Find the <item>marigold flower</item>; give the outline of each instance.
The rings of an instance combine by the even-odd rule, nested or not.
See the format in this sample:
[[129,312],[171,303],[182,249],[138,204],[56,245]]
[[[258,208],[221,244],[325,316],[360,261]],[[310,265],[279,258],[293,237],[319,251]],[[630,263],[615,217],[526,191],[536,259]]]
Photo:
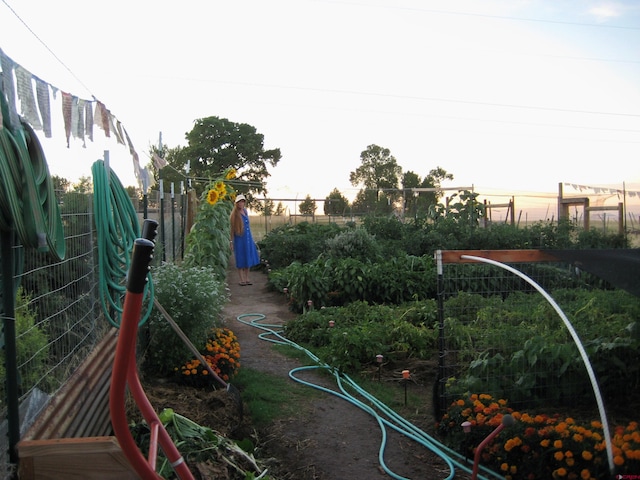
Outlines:
[[567,475],[567,470],[564,468],[562,467],[554,471],[554,475],[556,475],[560,477],[563,477]]
[[591,474],[589,470],[587,469],[583,469],[580,474],[581,479],[585,480],[589,480],[591,478]]
[[554,454],[554,459],[557,461],[562,461],[564,457],[564,453],[561,451],[556,451]]
[[563,445],[562,440],[555,440],[553,444],[554,448],[561,449]]
[[616,466],[620,466],[624,464],[624,459],[622,455],[616,455],[614,458],[614,463]]
[[587,461],[588,461],[592,460],[593,456],[593,455],[590,451],[584,450],[583,450],[581,454],[582,458]]

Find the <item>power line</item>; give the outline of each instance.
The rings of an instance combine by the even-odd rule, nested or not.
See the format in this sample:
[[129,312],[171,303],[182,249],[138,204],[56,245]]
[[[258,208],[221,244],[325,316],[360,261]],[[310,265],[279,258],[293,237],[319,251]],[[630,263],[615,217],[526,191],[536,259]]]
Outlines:
[[13,14],[37,40],[72,76],[75,79],[90,93],[91,91],[75,74],[49,47],[30,27],[20,16],[6,0],[1,0]]

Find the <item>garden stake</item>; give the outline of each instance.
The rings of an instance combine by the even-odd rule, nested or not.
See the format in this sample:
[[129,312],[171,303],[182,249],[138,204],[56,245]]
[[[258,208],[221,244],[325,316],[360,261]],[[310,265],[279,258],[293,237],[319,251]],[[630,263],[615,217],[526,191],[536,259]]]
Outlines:
[[482,441],[477,448],[474,457],[474,462],[472,474],[472,480],[477,480],[478,469],[479,465],[480,457],[482,451],[505,427],[515,425],[515,420],[513,416],[509,414],[503,416],[501,424]]
[[404,386],[404,403],[406,407],[407,405],[407,388],[408,380],[410,376],[410,371],[408,370],[404,370],[402,371]]
[[383,359],[383,355],[379,354],[376,357],[376,358],[378,365],[378,381],[381,382],[381,370]]
[[468,439],[472,424],[468,421],[466,421],[461,424],[461,426],[463,429],[464,434],[463,449],[465,453],[465,463],[468,462],[469,458],[469,441]]

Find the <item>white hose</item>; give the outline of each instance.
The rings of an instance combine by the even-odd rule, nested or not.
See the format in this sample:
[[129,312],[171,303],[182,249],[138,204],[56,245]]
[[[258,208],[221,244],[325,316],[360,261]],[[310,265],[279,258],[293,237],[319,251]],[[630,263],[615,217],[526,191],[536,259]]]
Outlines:
[[514,268],[500,262],[486,258],[468,255],[461,255],[461,259],[468,259],[490,264],[497,266],[513,273],[526,281],[545,297],[545,298],[554,308],[563,321],[570,333],[579,351],[588,373],[595,396],[603,428],[609,467],[612,476],[615,470],[613,459],[613,453],[608,422],[600,390],[591,363],[579,337],[572,325],[564,313],[552,297],[538,284],[531,278]]

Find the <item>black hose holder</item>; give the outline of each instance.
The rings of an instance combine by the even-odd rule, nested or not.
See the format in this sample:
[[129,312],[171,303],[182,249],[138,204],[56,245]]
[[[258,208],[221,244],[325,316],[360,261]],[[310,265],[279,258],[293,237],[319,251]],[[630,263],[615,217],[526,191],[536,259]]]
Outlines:
[[139,294],[143,293],[147,281],[150,268],[150,263],[153,258],[154,247],[154,243],[150,240],[142,238],[135,239],[133,250],[131,257],[131,262],[127,282],[127,291]]

